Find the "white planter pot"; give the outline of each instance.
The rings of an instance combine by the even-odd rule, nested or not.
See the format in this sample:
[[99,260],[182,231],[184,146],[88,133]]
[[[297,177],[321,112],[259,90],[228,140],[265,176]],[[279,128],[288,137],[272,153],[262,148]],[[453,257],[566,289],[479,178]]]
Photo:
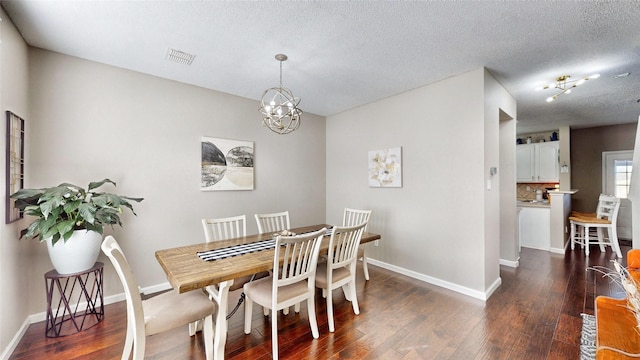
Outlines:
[[91,268],[95,263],[98,257],[102,240],[102,236],[98,232],[83,230],[76,230],[73,234],[66,242],[62,239],[58,240],[54,246],[50,238],[46,239],[50,259],[57,272],[61,274],[70,274],[82,272]]

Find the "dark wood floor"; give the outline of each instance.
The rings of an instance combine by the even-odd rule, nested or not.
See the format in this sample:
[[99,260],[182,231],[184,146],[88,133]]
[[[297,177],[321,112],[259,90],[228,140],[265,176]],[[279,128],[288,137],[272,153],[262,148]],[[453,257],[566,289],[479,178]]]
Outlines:
[[[361,312],[359,316],[353,314],[351,306],[340,291],[334,294],[336,333],[328,333],[324,301],[318,295],[316,301],[320,338],[312,339],[305,305],[300,314],[278,315],[280,355],[282,359],[560,359],[578,359],[582,312],[593,313],[593,301],[595,293],[619,296],[623,293],[585,268],[597,265],[610,266],[609,260],[615,258],[609,248],[604,255],[595,247],[588,258],[579,250],[562,255],[522,248],[520,268],[501,267],[502,285],[486,303],[370,265],[371,280],[358,279],[358,296]],[[120,359],[125,334],[126,312],[123,302],[105,307],[106,318],[96,326],[77,334],[55,339],[44,337],[44,322],[31,325],[10,359],[66,359]],[[255,307],[253,317],[253,332],[247,336],[242,331],[243,308],[230,320],[225,359],[269,359],[271,350],[270,317],[263,317],[261,308]],[[202,336],[188,337],[187,327],[147,338],[147,358],[172,360],[181,359],[204,359]],[[622,249],[625,254],[629,246]]]

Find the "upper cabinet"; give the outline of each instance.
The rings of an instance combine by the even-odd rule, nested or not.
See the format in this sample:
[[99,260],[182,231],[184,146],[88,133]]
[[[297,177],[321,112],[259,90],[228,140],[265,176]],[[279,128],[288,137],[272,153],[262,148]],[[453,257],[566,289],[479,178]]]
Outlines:
[[553,141],[547,142],[518,145],[516,147],[516,162],[517,182],[526,183],[554,183],[559,182],[559,141]]

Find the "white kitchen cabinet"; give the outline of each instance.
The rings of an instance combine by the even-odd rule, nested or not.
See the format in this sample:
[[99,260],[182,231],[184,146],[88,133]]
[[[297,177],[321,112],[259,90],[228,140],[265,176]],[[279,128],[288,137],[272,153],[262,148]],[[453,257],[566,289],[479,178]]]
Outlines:
[[544,183],[559,182],[559,141],[548,142],[529,144],[516,145],[516,164],[517,182],[526,183]]

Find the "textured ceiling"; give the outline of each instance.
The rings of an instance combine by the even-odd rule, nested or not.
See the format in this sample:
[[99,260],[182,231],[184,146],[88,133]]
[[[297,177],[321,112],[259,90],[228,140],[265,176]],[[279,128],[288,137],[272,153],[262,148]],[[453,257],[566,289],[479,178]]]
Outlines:
[[[273,55],[283,53],[290,57],[283,67],[283,83],[302,99],[301,107],[304,111],[322,115],[330,115],[485,66],[518,101],[518,133],[555,129],[559,126],[585,127],[637,122],[640,109],[640,2],[549,1],[399,2],[339,1],[290,2],[270,1],[47,1],[1,0],[1,4],[31,46],[258,100],[264,89],[277,85],[279,66]],[[602,76],[551,103],[544,102],[553,90],[534,91],[536,87],[553,81],[557,76],[569,74],[574,78],[598,73]],[[192,65],[179,64],[164,59],[169,47],[196,55]],[[629,76],[617,79],[612,76],[629,71]]]

